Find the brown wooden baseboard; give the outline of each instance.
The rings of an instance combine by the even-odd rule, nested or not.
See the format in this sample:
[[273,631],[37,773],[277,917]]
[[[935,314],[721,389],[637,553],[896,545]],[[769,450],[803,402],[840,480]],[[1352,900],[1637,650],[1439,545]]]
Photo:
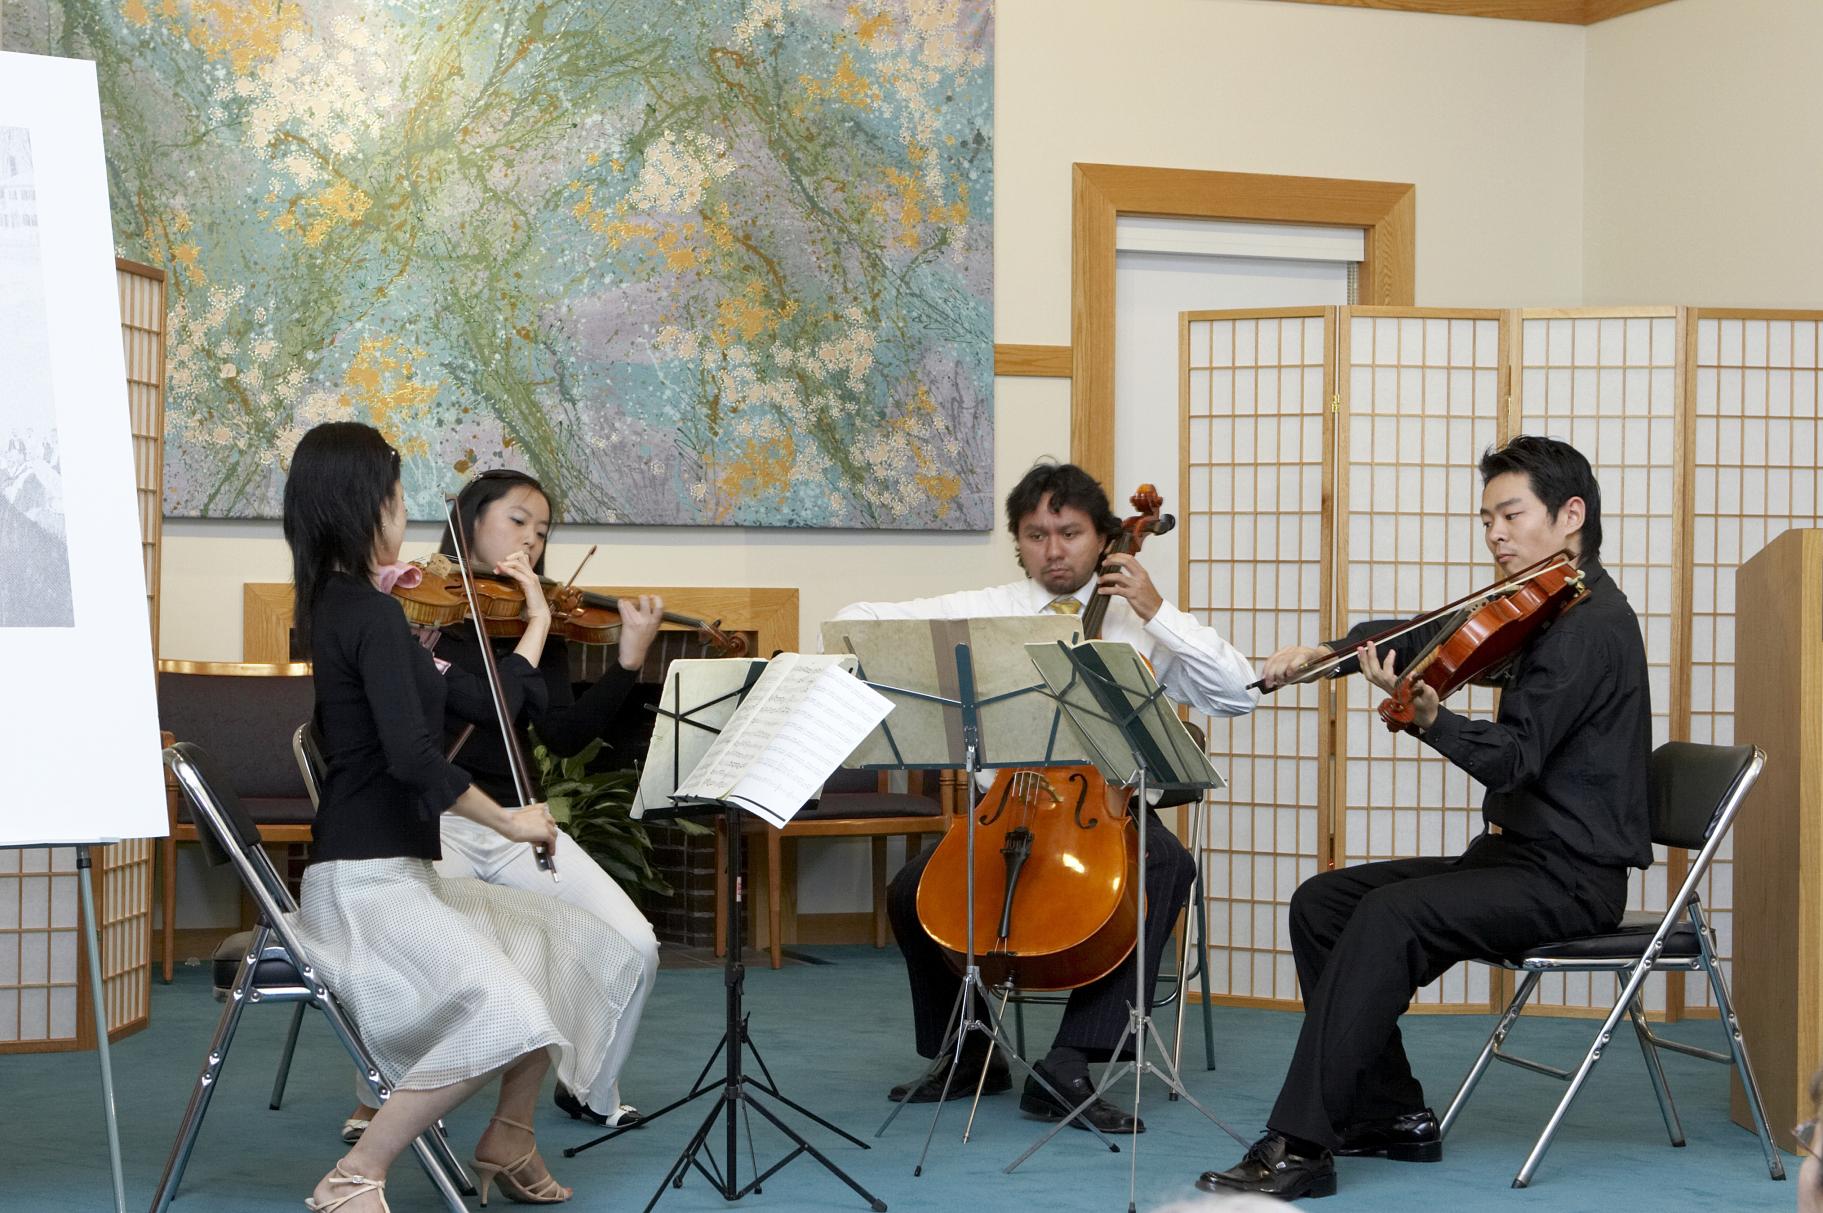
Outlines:
[[837,913],[799,914],[796,918],[795,938],[788,941],[798,944],[823,945],[868,944],[872,942],[873,914],[869,911]]

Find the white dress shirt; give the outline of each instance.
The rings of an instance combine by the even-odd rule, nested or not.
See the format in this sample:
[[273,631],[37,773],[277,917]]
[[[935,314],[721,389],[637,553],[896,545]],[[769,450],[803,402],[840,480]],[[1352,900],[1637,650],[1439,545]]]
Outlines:
[[[1166,601],[1149,621],[1142,621],[1125,597],[1113,596],[1109,604],[1099,638],[1130,644],[1152,664],[1155,677],[1168,696],[1213,716],[1235,716],[1251,712],[1258,704],[1258,692],[1247,689],[1257,676],[1250,662],[1219,634]],[[856,602],[837,612],[834,619],[955,619],[1045,614],[1056,597],[1037,582],[1028,579],[999,586],[892,603]],[[1093,579],[1073,595],[1085,608],[1095,591]]]

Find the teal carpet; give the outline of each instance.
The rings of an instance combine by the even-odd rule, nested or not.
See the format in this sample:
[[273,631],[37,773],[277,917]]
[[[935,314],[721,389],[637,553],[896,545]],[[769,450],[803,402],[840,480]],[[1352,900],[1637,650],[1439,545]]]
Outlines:
[[[922,1178],[911,1173],[931,1118],[929,1107],[911,1107],[877,1140],[888,1085],[915,1072],[902,972],[894,951],[821,949],[833,965],[750,970],[747,996],[756,1040],[785,1093],[872,1144],[864,1151],[809,1125],[812,1141],[895,1210],[1125,1209],[1129,1154],[1109,1154],[1085,1133],[1067,1131],[1010,1177],[1001,1170],[1041,1129],[1017,1114],[1016,1093],[986,1100],[969,1144],[959,1142],[966,1104],[948,1105]],[[1754,1138],[1728,1121],[1726,1068],[1669,1054],[1665,1062],[1691,1144],[1669,1147],[1637,1049],[1623,1039],[1599,1067],[1529,1190],[1511,1191],[1508,1183],[1561,1089],[1552,1081],[1502,1066],[1484,1082],[1438,1165],[1343,1160],[1339,1196],[1310,1206],[1326,1213],[1451,1211],[1791,1210],[1795,1184],[1769,1182]],[[349,1068],[318,1015],[307,1017],[284,1109],[267,1111],[267,1099],[289,1009],[253,1007],[245,1018],[173,1213],[294,1210],[340,1151],[335,1134],[349,1103]],[[0,1056],[0,1210],[41,1213],[112,1208],[94,1054]],[[155,985],[151,1026],[113,1050],[130,1210],[146,1210],[219,1007],[210,997],[205,969],[189,968],[170,986]],[[578,1190],[572,1209],[642,1210],[708,1105],[705,1101],[568,1161],[557,1151],[590,1135],[545,1104],[538,1127],[554,1173]],[[1218,1070],[1203,1071],[1199,1034],[1186,1032],[1187,1081],[1196,1097],[1250,1139],[1262,1124],[1296,1035],[1295,1014],[1220,1008],[1215,1011]],[[627,1097],[649,1110],[681,1094],[721,1032],[721,972],[686,968],[661,974],[625,1084]],[[1161,1087],[1149,1083],[1142,1112],[1153,1130],[1139,1138],[1140,1209],[1188,1197],[1200,1169],[1233,1163],[1241,1151],[1186,1104],[1165,1102]],[[1490,1025],[1486,1017],[1413,1017],[1405,1038],[1433,1100],[1441,1108]],[[753,1210],[862,1210],[862,1202],[810,1158],[801,1156],[741,1204]],[[1521,1023],[1514,1043],[1539,1057],[1566,1062],[1587,1042],[1591,1023],[1540,1019]],[[416,1164],[403,1159],[393,1171],[391,1205],[401,1212],[441,1208]],[[729,1207],[695,1174],[658,1205],[671,1213]],[[485,1095],[451,1118],[452,1139],[466,1156],[492,1103]],[[1716,1046],[1714,1023],[1674,1025],[1679,1038]],[[765,1166],[778,1155],[776,1135],[756,1121],[753,1139]],[[1030,1014],[1032,1041],[1047,1041],[1054,1010]]]

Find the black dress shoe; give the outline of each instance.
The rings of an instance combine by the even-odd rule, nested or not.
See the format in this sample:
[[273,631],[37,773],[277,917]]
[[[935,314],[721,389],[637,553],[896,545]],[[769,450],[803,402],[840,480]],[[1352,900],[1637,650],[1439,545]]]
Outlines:
[[1284,1137],[1276,1133],[1269,1133],[1248,1150],[1241,1162],[1229,1170],[1204,1172],[1196,1182],[1196,1187],[1204,1191],[1219,1193],[1240,1192],[1262,1194],[1285,1200],[1324,1197],[1336,1194],[1337,1184],[1333,1155],[1326,1149],[1313,1158],[1292,1153]]
[[[918,1078],[895,1086],[889,1092],[889,1100],[896,1102],[929,1103],[944,1099],[944,1085],[950,1069],[950,1054],[938,1058],[929,1070]],[[949,1083],[947,1098],[951,1100],[974,1097],[976,1081],[982,1078],[981,1058],[964,1056],[954,1080]],[[996,1055],[988,1064],[981,1090],[983,1096],[1003,1093],[1011,1088],[1010,1070],[1004,1059]]]
[[[1059,1076],[1041,1061],[1032,1068],[1059,1093],[1064,1102],[1060,1103],[1034,1079],[1028,1079],[1023,1089],[1020,1110],[1029,1117],[1054,1122],[1062,1119],[1092,1095],[1095,1087],[1086,1072],[1067,1078]],[[1086,1131],[1091,1127],[1105,1134],[1145,1133],[1145,1124],[1126,1111],[1101,1099],[1095,1099],[1069,1123],[1071,1127]]]
[[1433,1111],[1427,1108],[1393,1118],[1355,1123],[1342,1132],[1342,1144],[1334,1153],[1344,1156],[1383,1156],[1395,1161],[1418,1162],[1437,1162],[1443,1158],[1443,1144],[1438,1121]]

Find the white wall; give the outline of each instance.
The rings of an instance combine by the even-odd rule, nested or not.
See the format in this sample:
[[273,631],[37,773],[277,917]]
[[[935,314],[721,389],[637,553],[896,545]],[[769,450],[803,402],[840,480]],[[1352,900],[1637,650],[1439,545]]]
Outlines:
[[1719,306],[1822,307],[1823,229],[1814,219],[1823,189],[1823,87],[1818,83],[1816,55],[1823,42],[1823,5],[1813,0],[1680,0],[1591,27],[1588,36],[1585,293],[1588,304],[1673,303]]
[[1437,305],[1568,305],[1581,301],[1583,31],[1581,27],[1241,0],[999,0],[998,15],[996,174],[997,339],[1003,342],[1069,342],[1070,165],[1078,161],[1411,182],[1417,185],[1417,301]]

